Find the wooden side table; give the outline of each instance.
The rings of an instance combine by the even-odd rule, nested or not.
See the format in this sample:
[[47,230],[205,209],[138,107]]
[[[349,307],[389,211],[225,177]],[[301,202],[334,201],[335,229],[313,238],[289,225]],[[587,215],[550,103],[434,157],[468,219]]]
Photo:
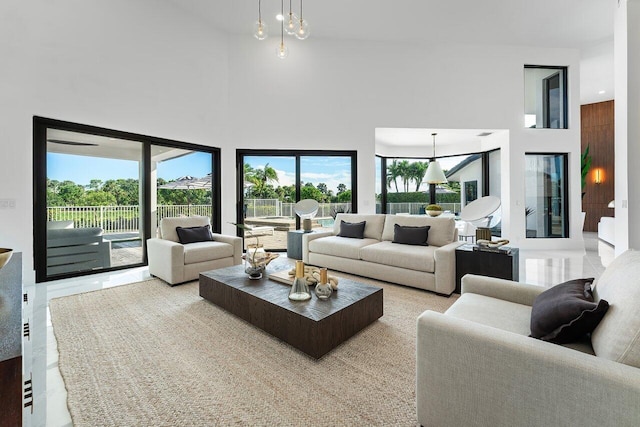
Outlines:
[[456,287],[455,292],[460,294],[461,288],[461,278],[466,274],[475,274],[511,280],[518,281],[519,277],[519,249],[510,247],[510,253],[501,252],[479,251],[473,249],[477,245],[465,244],[455,249],[456,267]]

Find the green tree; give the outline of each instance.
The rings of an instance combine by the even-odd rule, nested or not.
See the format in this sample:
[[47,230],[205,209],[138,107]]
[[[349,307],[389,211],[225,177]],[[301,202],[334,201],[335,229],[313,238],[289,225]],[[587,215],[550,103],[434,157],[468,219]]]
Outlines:
[[112,206],[117,204],[115,196],[111,193],[99,190],[92,191],[86,192],[81,200],[81,204],[87,206]]
[[59,184],[57,193],[60,197],[63,202],[63,205],[70,206],[79,206],[82,198],[84,194],[84,187],[73,182],[74,181],[65,180]]
[[310,182],[309,182],[301,187],[301,194],[300,199],[312,199],[321,202],[324,200],[324,194]]
[[89,185],[89,189],[94,190],[98,190],[102,187],[103,183],[103,181],[98,179],[91,179]]
[[411,179],[410,164],[408,160],[403,160],[398,163],[398,169],[399,177],[402,178],[404,192],[409,192],[409,184]]
[[342,193],[348,190],[345,184],[341,183],[337,185],[337,196],[338,196]]
[[269,198],[268,194],[276,194],[274,188],[268,189],[268,185],[274,182],[280,182],[276,171],[268,163],[262,168],[253,169],[249,167],[249,169],[245,166],[245,179],[255,185],[251,189],[251,193],[258,198]]
[[400,177],[400,172],[399,165],[397,160],[393,160],[390,165],[387,165],[387,177],[386,175],[387,188],[391,189],[391,183],[393,183],[397,192],[399,191],[398,188],[397,178]]
[[427,170],[428,164],[427,162],[416,161],[410,164],[408,169],[408,173],[409,179],[415,183],[416,185],[415,191],[418,192],[422,183]]
[[352,194],[351,190],[347,190],[342,192],[337,195],[337,201],[340,202],[351,202],[352,200]]

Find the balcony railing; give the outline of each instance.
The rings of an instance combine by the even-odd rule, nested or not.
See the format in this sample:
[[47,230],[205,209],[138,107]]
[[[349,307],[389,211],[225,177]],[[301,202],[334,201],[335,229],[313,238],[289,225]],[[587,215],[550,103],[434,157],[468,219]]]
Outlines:
[[[138,233],[140,228],[140,206],[74,206],[70,207],[47,207],[47,221],[73,221],[76,228],[98,227],[103,229],[104,234],[123,233]],[[294,203],[282,202],[276,199],[245,199],[245,218],[259,218],[280,217],[295,218]],[[212,217],[212,205],[158,205],[156,213],[156,218],[158,225],[162,218],[166,217],[199,215]],[[316,218],[331,218],[334,212],[340,212],[351,211],[351,203],[320,203]],[[425,203],[389,203],[387,214],[401,213],[420,214]],[[460,203],[441,203],[443,208],[452,212],[460,212]],[[375,207],[379,213],[380,204]]]

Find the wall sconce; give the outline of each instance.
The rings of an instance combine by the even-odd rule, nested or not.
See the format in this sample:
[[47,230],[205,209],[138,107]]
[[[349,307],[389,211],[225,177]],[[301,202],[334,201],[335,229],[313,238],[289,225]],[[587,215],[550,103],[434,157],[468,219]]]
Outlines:
[[602,183],[604,178],[604,174],[601,168],[598,168],[594,170],[594,183],[598,185]]

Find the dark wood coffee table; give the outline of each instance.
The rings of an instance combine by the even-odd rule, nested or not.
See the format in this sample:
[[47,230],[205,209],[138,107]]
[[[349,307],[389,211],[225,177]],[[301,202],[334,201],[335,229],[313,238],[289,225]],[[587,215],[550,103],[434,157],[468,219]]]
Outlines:
[[348,339],[383,315],[383,289],[341,278],[339,284],[339,289],[326,301],[319,300],[312,291],[312,300],[300,302],[288,300],[289,286],[269,279],[266,274],[259,280],[250,280],[244,272],[244,266],[239,265],[205,272],[200,274],[199,282],[200,296],[208,300],[257,327],[282,340],[312,357],[319,358]]

